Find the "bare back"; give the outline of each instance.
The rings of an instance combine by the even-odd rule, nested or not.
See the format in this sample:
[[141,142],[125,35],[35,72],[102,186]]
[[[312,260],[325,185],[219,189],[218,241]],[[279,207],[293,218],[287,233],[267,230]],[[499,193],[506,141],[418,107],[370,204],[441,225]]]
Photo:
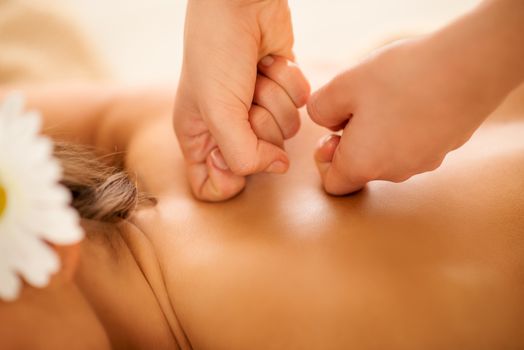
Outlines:
[[184,179],[182,157],[161,150],[176,147],[167,120],[143,132],[130,147],[129,163],[138,173],[146,189],[159,196],[159,205],[139,212],[134,220],[152,243],[162,269],[172,306],[192,346],[199,349],[344,348],[418,348],[432,344],[433,348],[511,348],[524,343],[520,327],[524,319],[524,123],[492,124],[481,129],[465,147],[451,155],[437,172],[417,176],[402,184],[372,183],[358,195],[336,198],[323,193],[312,158],[313,146],[324,131],[306,122],[301,132],[288,146],[292,167],[286,176],[262,175],[252,177],[244,193],[233,200],[219,204],[198,203],[191,197]]

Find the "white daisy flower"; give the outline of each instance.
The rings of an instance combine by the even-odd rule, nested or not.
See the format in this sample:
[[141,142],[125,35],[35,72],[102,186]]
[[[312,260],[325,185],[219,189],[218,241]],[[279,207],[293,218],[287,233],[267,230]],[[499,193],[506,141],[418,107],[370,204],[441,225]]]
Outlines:
[[0,299],[7,301],[16,300],[22,287],[21,277],[29,284],[35,287],[45,287],[49,282],[51,275],[60,269],[60,259],[54,251],[46,242],[63,245],[76,243],[83,238],[83,232],[79,224],[78,214],[69,204],[71,200],[69,192],[59,182],[62,170],[57,160],[52,157],[53,145],[49,139],[40,135],[41,117],[37,112],[23,112],[23,98],[19,95],[11,95],[0,106]]

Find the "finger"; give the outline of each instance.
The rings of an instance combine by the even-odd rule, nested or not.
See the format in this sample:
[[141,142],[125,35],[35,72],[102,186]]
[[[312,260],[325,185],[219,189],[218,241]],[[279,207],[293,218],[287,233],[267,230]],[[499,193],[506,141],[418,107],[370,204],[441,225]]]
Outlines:
[[289,166],[289,161],[286,153],[281,148],[263,140],[259,140],[250,125],[248,112],[243,110],[244,106],[233,108],[235,107],[223,108],[217,107],[211,111],[206,111],[208,121],[208,125],[230,170],[237,175],[244,176],[260,172],[285,173]]
[[205,163],[196,163],[188,165],[188,176],[191,188],[194,194],[198,199],[212,202],[216,202],[226,200],[232,198],[242,191],[245,186],[245,177],[236,175],[229,170],[225,161],[217,147],[207,156]]
[[255,133],[260,140],[266,141],[283,149],[284,149],[284,139],[281,131],[276,121],[269,111],[262,107],[257,105],[252,105],[252,106],[249,112],[249,120],[252,128]]
[[325,187],[326,178],[327,174],[332,162],[341,137],[338,135],[328,135],[321,139],[316,149],[314,154],[315,162],[321,178],[323,186]]
[[341,74],[336,77],[313,94],[309,100],[307,106],[308,114],[315,123],[333,130],[339,130],[352,115],[352,98],[351,100],[353,75],[352,71],[348,71]]
[[272,114],[281,130],[284,139],[290,138],[296,134],[300,127],[300,120],[298,110],[283,88],[270,79],[262,75],[258,75],[256,81],[253,102],[258,105],[263,107]]
[[274,81],[285,90],[287,94],[292,100],[296,107],[299,108],[305,105],[309,97],[310,91],[310,86],[306,78],[297,64],[283,57],[268,55],[261,59],[258,65],[259,72],[270,79]]
[[328,193],[335,195],[342,195],[351,193],[362,189],[369,180],[366,178],[358,175],[358,172],[351,172],[351,168],[354,163],[349,160],[341,151],[343,146],[344,139],[337,135],[330,135],[322,140],[315,152],[315,161],[321,177],[324,188]]

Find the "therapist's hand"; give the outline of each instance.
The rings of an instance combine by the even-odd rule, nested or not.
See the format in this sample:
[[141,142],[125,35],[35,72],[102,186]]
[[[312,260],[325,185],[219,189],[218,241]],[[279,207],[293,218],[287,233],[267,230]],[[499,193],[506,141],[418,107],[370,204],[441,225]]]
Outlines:
[[394,44],[373,53],[368,59],[337,76],[313,95],[308,103],[308,111],[313,121],[334,131],[342,130],[342,136],[334,135],[326,138],[319,144],[315,157],[325,189],[329,194],[342,195],[360,190],[368,182],[374,180],[401,182],[416,174],[433,170],[439,166],[448,152],[457,148],[466,142],[483,121],[496,107],[511,89],[503,88],[500,80],[483,77],[486,67],[469,70],[478,60],[478,56],[463,59],[464,51],[450,50],[455,54],[448,54],[447,48],[439,47],[441,43],[424,38]]
[[259,172],[282,173],[287,171],[289,164],[287,155],[283,148],[283,140],[291,137],[298,131],[300,123],[297,109],[305,104],[309,95],[309,85],[298,67],[292,63],[293,34],[287,0],[189,0],[186,19],[184,57],[181,77],[176,99],[174,117],[175,130],[186,160],[188,178],[192,191],[199,200],[216,201],[228,199],[240,192],[245,187],[245,176]]

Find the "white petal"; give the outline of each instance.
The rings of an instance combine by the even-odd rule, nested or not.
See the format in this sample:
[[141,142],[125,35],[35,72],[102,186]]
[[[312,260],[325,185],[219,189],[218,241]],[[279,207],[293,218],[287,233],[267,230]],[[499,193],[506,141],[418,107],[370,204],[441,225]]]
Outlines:
[[24,104],[24,98],[22,94],[18,92],[11,92],[5,97],[4,101],[0,106],[0,115],[1,115],[7,118],[16,116],[22,113]]
[[24,134],[22,135],[26,135],[32,137],[38,135],[42,127],[42,119],[41,114],[35,111],[31,111],[24,114],[22,117],[23,118],[25,123],[24,128]]
[[53,185],[42,188],[38,191],[31,194],[32,198],[35,202],[35,206],[44,205],[47,207],[52,206],[60,206],[67,205],[71,202],[72,198],[71,193],[62,186],[57,185],[53,184]]
[[16,274],[2,266],[0,266],[0,299],[7,301],[12,301],[16,300],[20,292],[21,288],[21,282]]
[[56,253],[47,245],[34,237],[23,235],[18,235],[15,240],[14,238],[17,255],[12,263],[17,272],[32,286],[40,288],[47,286],[51,275],[59,270],[60,266],[60,261]]
[[9,96],[0,107],[0,181],[8,196],[7,206],[0,219],[0,298],[14,298],[18,295],[21,285],[17,272],[30,284],[41,288],[49,282],[50,275],[59,269],[59,258],[44,241],[60,244],[73,244],[84,238],[78,213],[69,206],[71,195],[64,187],[58,184],[62,176],[62,169],[60,163],[52,157],[53,147],[51,140],[38,134],[41,127],[41,116],[36,112],[23,112],[23,96],[14,94]]
[[83,232],[79,224],[79,218],[77,213],[71,208],[63,206],[53,210],[46,210],[32,211],[30,215],[34,219],[30,221],[25,221],[19,224],[21,226],[32,234],[51,242],[60,245],[76,243],[83,238]]

